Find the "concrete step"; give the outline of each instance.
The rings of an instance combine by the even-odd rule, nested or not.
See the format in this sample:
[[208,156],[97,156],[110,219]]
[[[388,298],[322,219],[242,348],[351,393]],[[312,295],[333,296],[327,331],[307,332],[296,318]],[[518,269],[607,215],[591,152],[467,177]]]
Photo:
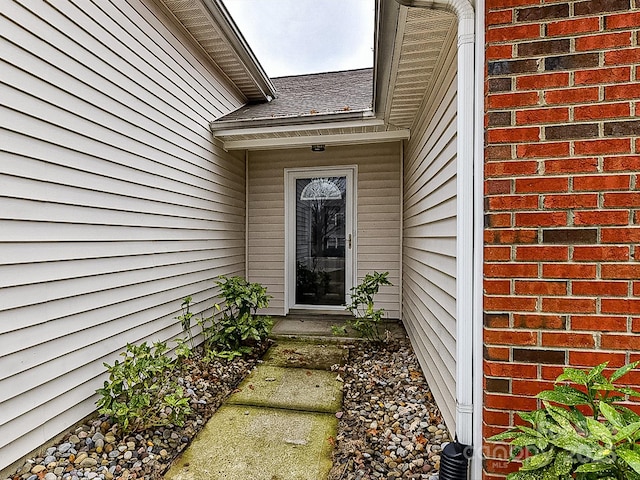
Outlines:
[[218,409],[193,442],[164,476],[165,480],[322,480],[327,478],[332,465],[331,456],[338,423],[335,413],[340,410],[342,402],[342,384],[336,372],[329,371],[332,364],[344,364],[348,351],[341,345],[297,341],[293,342],[280,341],[266,353],[263,364],[257,367],[241,384],[236,392]]
[[240,385],[237,392],[231,395],[226,403],[234,405],[245,405],[313,412],[334,413],[340,410],[342,402],[342,383],[337,380],[337,374],[329,371],[298,368],[286,368],[267,365],[261,365],[254,370]]
[[331,455],[338,421],[333,414],[312,413],[278,409],[259,408],[240,405],[224,405],[218,410],[177,462],[165,476],[165,480],[317,480],[326,479],[332,466]]
[[[355,340],[361,340],[358,333],[347,327],[347,335],[336,335],[333,333],[332,326],[345,326],[346,315],[322,315],[310,316],[290,315],[285,317],[273,317],[274,323],[270,337],[277,339],[295,339],[316,340],[337,343],[352,342]],[[384,320],[381,325],[380,328],[383,333],[386,329],[392,338],[405,338],[406,332],[401,322],[397,320]]]
[[285,341],[281,340],[271,347],[265,355],[263,359],[265,364],[270,366],[294,368],[302,368],[322,370],[330,370],[333,365],[344,365],[348,356],[348,349],[341,345],[335,343],[306,341]]

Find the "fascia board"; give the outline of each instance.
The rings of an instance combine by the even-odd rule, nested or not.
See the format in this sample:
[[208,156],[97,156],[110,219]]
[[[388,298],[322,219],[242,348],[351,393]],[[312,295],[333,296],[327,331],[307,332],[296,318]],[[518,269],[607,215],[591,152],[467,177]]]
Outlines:
[[315,144],[332,145],[365,144],[409,140],[410,134],[409,129],[391,131],[363,133],[327,135],[319,135],[299,137],[290,137],[257,139],[228,141],[223,143],[223,148],[228,151],[233,150],[256,150],[279,149],[308,147]]

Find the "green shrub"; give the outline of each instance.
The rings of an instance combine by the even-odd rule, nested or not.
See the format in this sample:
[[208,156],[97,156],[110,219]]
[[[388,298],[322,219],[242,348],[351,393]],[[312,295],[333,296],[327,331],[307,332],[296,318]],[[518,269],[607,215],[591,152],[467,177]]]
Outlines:
[[125,352],[121,353],[123,362],[116,360],[113,366],[103,363],[109,373],[109,378],[97,392],[100,396],[97,402],[99,413],[110,416],[125,432],[141,430],[150,427],[172,424],[183,425],[184,417],[191,412],[188,400],[184,395],[183,389],[173,382],[166,382],[166,375],[174,368],[174,361],[166,355],[167,348],[166,343],[158,342],[151,347],[145,342],[140,345],[128,344]]
[[252,344],[264,340],[269,334],[272,324],[271,317],[257,315],[257,310],[268,306],[270,298],[265,287],[258,283],[250,283],[238,276],[228,278],[222,275],[217,282],[225,302],[222,308],[222,316],[209,327],[209,341],[211,345],[222,358],[229,357],[229,352],[247,353],[251,351]]
[[[519,426],[489,438],[490,441],[511,440],[513,451],[512,459],[525,449],[531,455],[524,459],[520,470],[506,476],[510,480],[640,480],[640,417],[630,409],[620,404],[628,396],[640,397],[634,389],[613,385],[617,380],[637,366],[639,361],[617,369],[607,379],[603,374],[608,363],[601,364],[588,371],[568,368],[557,378],[554,389],[541,392],[536,396],[543,401],[543,408],[527,413],[519,413],[520,418],[530,425]],[[575,387],[562,382],[573,383]]]
[[[385,332],[380,327],[382,319],[384,315],[384,309],[375,309],[374,296],[378,293],[380,286],[393,284],[388,280],[389,271],[381,273],[375,272],[366,274],[361,283],[351,289],[351,303],[346,308],[355,316],[346,320],[347,325],[351,327],[363,337],[373,341],[383,341]],[[345,334],[347,330],[343,327],[332,326],[332,330],[335,335]]]

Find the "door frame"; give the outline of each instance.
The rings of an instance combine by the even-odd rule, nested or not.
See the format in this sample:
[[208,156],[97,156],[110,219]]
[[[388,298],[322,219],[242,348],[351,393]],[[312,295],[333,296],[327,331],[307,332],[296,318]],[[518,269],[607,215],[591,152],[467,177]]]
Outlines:
[[295,266],[296,252],[296,180],[302,178],[346,176],[346,200],[345,231],[346,235],[351,234],[351,248],[345,247],[345,303],[349,302],[351,287],[357,284],[357,269],[356,265],[357,257],[357,165],[342,165],[338,166],[284,168],[285,212],[285,245],[284,266],[285,276],[284,295],[285,299],[284,314],[288,314],[291,309],[300,309],[333,312],[346,310],[344,306],[332,305],[302,305],[296,304],[295,292],[296,278],[296,270]]

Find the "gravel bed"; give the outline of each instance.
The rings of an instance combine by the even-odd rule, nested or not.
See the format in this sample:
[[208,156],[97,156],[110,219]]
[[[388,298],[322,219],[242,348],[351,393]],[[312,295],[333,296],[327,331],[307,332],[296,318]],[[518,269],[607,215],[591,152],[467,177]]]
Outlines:
[[402,478],[436,480],[442,444],[451,440],[408,340],[400,340],[375,348],[369,344],[358,344],[352,348],[347,365],[338,369],[344,381],[344,393],[343,410],[338,414],[340,420],[330,480],[358,480]]
[[223,360],[204,363],[197,355],[183,362],[171,372],[173,379],[184,387],[191,400],[192,414],[188,416],[182,427],[172,426],[154,428],[128,435],[121,435],[117,425],[112,424],[107,417],[96,417],[78,426],[63,437],[62,441],[43,450],[40,457],[29,458],[8,480],[130,480],[137,479],[154,480],[161,479],[171,463],[187,446],[225,399],[255,366],[270,344],[266,343],[256,349],[253,355],[228,361]]
[[[348,364],[335,370],[344,381],[344,401],[335,442],[334,464],[329,480],[356,480],[404,478],[433,480],[437,478],[442,443],[449,441],[448,434],[408,341],[403,340],[380,346],[363,343],[351,346]],[[30,458],[6,480],[131,480],[135,479],[154,480],[161,479],[173,460],[182,452],[224,400],[259,362],[259,357],[269,345],[264,345],[254,356],[205,364],[197,358],[190,359],[172,372],[174,379],[184,386],[191,399],[192,413],[182,427],[175,426],[159,427],[124,436],[106,417],[94,417],[65,434],[61,441],[44,449],[39,457]]]

